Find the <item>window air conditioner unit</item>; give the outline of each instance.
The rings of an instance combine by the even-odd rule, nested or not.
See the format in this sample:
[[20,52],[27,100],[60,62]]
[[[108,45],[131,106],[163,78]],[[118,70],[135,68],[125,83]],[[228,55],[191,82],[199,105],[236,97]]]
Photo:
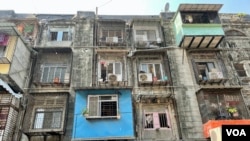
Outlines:
[[140,73],[139,76],[139,81],[142,82],[151,82],[152,80],[152,73]]
[[223,76],[222,72],[209,72],[209,79],[222,79],[223,77]]
[[122,76],[117,74],[108,74],[108,81],[112,82],[117,81],[122,81]]
[[106,37],[106,42],[109,43],[118,43],[118,37]]
[[222,141],[222,136],[221,127],[217,127],[217,128],[210,129],[209,132],[211,141]]

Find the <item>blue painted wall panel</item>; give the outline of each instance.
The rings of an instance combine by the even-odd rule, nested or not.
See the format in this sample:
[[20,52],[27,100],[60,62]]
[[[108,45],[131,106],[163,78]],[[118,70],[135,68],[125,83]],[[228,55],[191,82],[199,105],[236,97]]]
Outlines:
[[[134,128],[132,107],[131,90],[127,89],[129,90],[119,90],[120,94],[117,93],[117,90],[86,90],[76,91],[75,103],[74,120],[74,126],[72,138],[74,139],[95,138],[108,138],[112,137],[117,138],[122,137],[133,138],[134,136]],[[121,117],[120,119],[87,119],[83,116],[81,115],[82,109],[86,108],[87,106],[87,100],[88,94],[94,95],[94,94],[98,95],[107,94],[118,94],[118,98],[119,110]]]

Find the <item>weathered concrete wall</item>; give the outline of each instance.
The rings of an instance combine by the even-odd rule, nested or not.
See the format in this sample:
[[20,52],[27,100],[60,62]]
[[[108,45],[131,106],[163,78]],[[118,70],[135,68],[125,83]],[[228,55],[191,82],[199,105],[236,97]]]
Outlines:
[[168,53],[170,60],[170,68],[172,75],[174,81],[173,82],[175,96],[177,103],[178,113],[179,117],[179,121],[182,133],[182,137],[184,140],[188,140],[192,141],[196,139],[203,139],[202,123],[196,96],[196,91],[194,78],[191,71],[190,66],[188,62],[186,54],[186,50],[185,50],[177,48],[175,49],[169,50]]
[[73,58],[72,73],[71,86],[74,87],[88,87],[92,86],[92,77],[93,71],[92,73],[93,61],[93,48],[73,48]]
[[[220,16],[222,20],[223,23],[222,23],[224,30],[226,34],[224,41],[222,42],[220,47],[224,50],[220,53],[224,56],[222,57],[229,71],[228,72],[230,76],[231,80],[230,81],[231,85],[238,85],[243,86],[242,92],[244,100],[249,110],[250,102],[250,95],[249,82],[250,72],[249,68],[250,60],[249,62],[250,54],[250,20],[249,15],[246,15],[242,18],[239,17],[238,14],[221,14]],[[246,72],[247,76],[248,77],[239,77],[236,70],[233,65],[235,63],[240,63],[244,64],[244,68]]]
[[25,88],[28,82],[26,82],[28,76],[27,76],[29,72],[30,66],[30,51],[19,37],[16,44],[16,47],[13,58],[11,66],[9,73],[9,75],[22,90]]

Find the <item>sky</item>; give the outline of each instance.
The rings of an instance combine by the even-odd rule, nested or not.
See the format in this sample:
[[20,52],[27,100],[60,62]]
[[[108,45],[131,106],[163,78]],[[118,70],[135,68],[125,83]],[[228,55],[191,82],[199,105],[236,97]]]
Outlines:
[[206,4],[210,3],[215,4],[223,4],[222,8],[220,9],[219,13],[243,13],[250,14],[250,0],[20,0],[22,1],[16,0],[2,0],[0,6],[0,10],[13,10],[17,13],[21,13],[44,14],[75,14],[79,11],[91,11],[95,12],[98,6],[98,14],[101,15],[158,15],[165,10],[165,3],[169,3],[169,12],[173,12],[177,11],[179,4],[184,3],[193,3]]

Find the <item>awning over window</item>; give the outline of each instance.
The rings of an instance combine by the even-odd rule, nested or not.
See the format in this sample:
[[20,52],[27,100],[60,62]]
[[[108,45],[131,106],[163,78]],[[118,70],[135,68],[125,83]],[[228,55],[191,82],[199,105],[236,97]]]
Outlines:
[[1,79],[0,80],[0,87],[1,85],[4,89],[17,98],[21,98],[22,96],[23,95],[19,93],[15,93],[12,89],[13,88],[9,88],[11,87]]

